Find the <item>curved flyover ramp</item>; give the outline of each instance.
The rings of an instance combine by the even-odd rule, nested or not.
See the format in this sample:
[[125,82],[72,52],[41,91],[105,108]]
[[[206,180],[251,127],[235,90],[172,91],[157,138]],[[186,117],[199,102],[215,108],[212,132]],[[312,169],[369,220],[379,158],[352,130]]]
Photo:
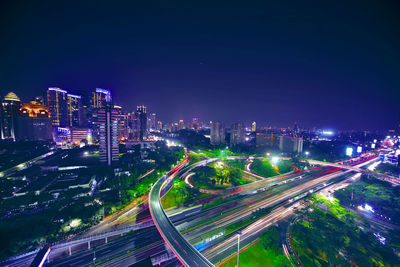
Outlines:
[[179,232],[172,223],[169,219],[165,213],[161,204],[160,197],[161,192],[165,184],[167,184],[173,180],[173,173],[170,177],[170,175],[166,174],[159,179],[153,186],[150,192],[149,201],[150,212],[154,222],[157,228],[164,240],[184,266],[214,266],[203,255],[192,246],[188,242]]

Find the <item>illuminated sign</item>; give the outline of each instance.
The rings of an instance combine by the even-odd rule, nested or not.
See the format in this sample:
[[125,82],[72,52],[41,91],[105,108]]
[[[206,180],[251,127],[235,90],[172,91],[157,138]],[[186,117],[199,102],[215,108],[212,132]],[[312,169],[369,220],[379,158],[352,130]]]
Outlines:
[[66,134],[70,134],[70,130],[68,128],[58,127],[57,126],[57,131],[60,133]]
[[371,146],[372,149],[375,149],[376,145],[375,143],[372,143]]
[[357,148],[357,153],[361,153],[362,152],[362,148],[363,147],[359,146]]
[[347,147],[346,150],[346,155],[348,156],[352,156],[353,152],[353,148],[351,147]]

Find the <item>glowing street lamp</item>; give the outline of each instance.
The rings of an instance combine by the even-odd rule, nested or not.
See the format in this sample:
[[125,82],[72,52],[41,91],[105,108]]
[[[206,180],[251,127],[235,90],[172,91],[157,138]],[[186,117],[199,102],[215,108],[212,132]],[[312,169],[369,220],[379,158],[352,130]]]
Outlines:
[[278,163],[279,159],[278,157],[272,157],[271,161],[272,165],[276,165]]

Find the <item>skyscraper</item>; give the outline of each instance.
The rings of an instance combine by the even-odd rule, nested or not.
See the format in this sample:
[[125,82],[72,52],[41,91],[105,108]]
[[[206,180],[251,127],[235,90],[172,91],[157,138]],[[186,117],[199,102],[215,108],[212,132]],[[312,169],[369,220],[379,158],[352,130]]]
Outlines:
[[225,128],[223,123],[219,121],[215,122],[210,122],[210,143],[213,145],[225,144]]
[[253,122],[252,125],[252,132],[256,132],[256,122]]
[[140,126],[139,139],[142,140],[146,139],[147,133],[147,110],[146,106],[142,105],[141,106],[137,106],[137,112],[140,122]]
[[118,131],[118,112],[113,106],[111,102],[111,95],[105,99],[106,101],[105,106],[101,108],[97,111],[98,116],[100,135],[99,139],[100,147],[99,149],[100,159],[101,162],[106,162],[109,167],[113,162],[118,161],[119,154]]
[[96,143],[99,141],[100,137],[100,130],[99,125],[98,110],[105,107],[107,103],[107,99],[109,99],[111,103],[112,99],[110,90],[100,88],[96,88],[94,92],[92,92],[92,95],[90,101],[90,106],[87,113],[89,127],[92,129],[92,134],[93,142]]
[[149,120],[150,128],[149,126],[150,131],[155,131],[156,129],[156,115],[155,113],[151,113],[150,116]]
[[109,98],[111,102],[112,99],[110,90],[100,88],[96,88],[92,95],[91,104],[94,109],[106,107],[105,106],[107,102],[107,100],[105,99]]
[[82,126],[82,107],[81,96],[69,94],[67,94],[68,104],[68,126],[73,127],[78,127]]
[[1,104],[0,117],[1,139],[6,139],[10,138],[16,141],[16,130],[17,126],[16,121],[21,103],[19,97],[14,93],[10,91],[4,98]]
[[282,152],[293,153],[302,153],[303,149],[303,139],[298,137],[285,136],[281,136],[280,139],[279,148]]
[[231,130],[230,143],[232,145],[237,145],[241,143],[244,143],[245,139],[245,128],[243,124],[241,123],[234,123],[232,126]]
[[128,115],[124,113],[121,106],[114,105],[114,109],[117,111],[118,115],[118,139],[120,140],[124,140],[128,138]]
[[47,91],[47,103],[51,118],[52,124],[54,126],[59,126],[63,127],[68,126],[68,110],[67,91],[61,89],[56,87],[49,87]]

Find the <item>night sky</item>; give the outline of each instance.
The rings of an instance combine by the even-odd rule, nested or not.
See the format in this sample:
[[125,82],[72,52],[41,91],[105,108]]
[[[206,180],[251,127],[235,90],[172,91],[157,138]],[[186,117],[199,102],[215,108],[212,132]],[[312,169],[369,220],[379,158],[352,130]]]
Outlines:
[[262,5],[243,0],[234,5],[231,1],[200,3],[204,1],[145,1],[152,3],[146,6],[140,2],[102,1],[49,1],[8,1],[10,5],[0,7],[0,92],[2,96],[12,90],[25,101],[36,95],[43,94],[48,86],[58,86],[73,93],[79,90],[92,90],[96,87],[110,88],[116,104],[122,105],[126,111],[131,111],[139,104],[144,104],[163,121],[187,120],[195,115],[203,120],[221,120],[229,124],[236,121],[250,123],[254,120],[260,125],[291,126],[296,121],[299,126],[331,127],[337,129],[368,129],[375,130],[393,128],[400,123],[400,7],[385,1],[318,1],[305,3],[298,1]]

